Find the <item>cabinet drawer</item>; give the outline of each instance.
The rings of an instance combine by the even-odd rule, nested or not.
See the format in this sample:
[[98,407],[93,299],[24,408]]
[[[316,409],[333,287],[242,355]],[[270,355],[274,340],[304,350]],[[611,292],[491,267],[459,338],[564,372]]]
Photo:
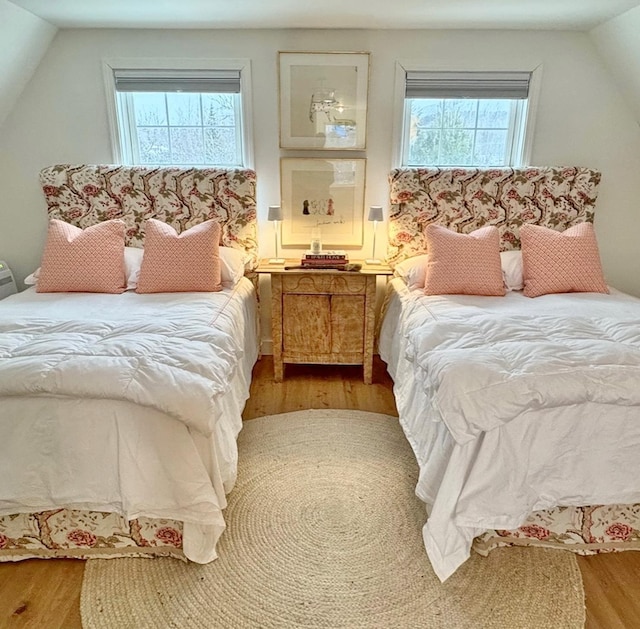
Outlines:
[[358,275],[312,274],[300,274],[298,275],[284,275],[282,278],[282,288],[284,293],[311,294],[365,294],[367,277]]

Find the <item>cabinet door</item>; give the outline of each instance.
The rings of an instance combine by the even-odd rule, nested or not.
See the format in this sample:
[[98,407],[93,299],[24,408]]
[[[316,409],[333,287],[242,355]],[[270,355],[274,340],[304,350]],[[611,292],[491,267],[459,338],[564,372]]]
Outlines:
[[288,352],[312,355],[317,354],[328,354],[331,350],[331,300],[329,295],[313,295],[283,294],[283,351]]
[[331,352],[336,354],[355,353],[363,354],[364,346],[365,302],[365,295],[332,295],[331,300]]

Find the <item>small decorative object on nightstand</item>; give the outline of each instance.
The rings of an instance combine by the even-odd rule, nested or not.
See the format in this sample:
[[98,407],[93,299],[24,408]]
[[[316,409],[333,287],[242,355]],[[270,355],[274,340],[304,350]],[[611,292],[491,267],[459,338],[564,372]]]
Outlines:
[[278,256],[278,247],[279,235],[278,235],[280,224],[283,218],[281,206],[271,205],[268,211],[268,221],[273,222],[274,226],[275,244],[275,257],[268,260],[270,264],[284,264],[285,259]]
[[321,232],[320,228],[313,228],[311,231],[310,246],[310,250],[312,254],[320,254],[322,251],[321,236]]
[[371,206],[369,212],[368,217],[368,221],[373,221],[373,238],[372,255],[370,259],[366,259],[365,263],[369,265],[381,265],[381,260],[376,258],[375,254],[376,246],[376,235],[377,223],[383,221],[383,208],[380,206]]
[[364,383],[371,384],[374,344],[376,293],[376,276],[389,276],[393,273],[387,265],[381,264],[373,268],[364,267],[359,271],[351,270],[361,266],[358,262],[338,268],[311,268],[298,266],[275,268],[263,263],[257,268],[257,273],[269,273],[271,277],[272,315],[272,333],[274,364],[274,378],[277,383],[283,380],[285,363],[312,364],[340,364],[363,365]]
[[0,260],[0,300],[11,295],[17,293],[16,283],[12,273],[6,262]]

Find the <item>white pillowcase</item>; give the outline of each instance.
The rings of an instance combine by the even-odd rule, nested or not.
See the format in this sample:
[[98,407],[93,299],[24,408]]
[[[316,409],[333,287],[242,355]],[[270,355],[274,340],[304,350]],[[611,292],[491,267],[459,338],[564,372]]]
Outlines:
[[426,275],[428,259],[428,255],[424,254],[408,258],[395,266],[394,271],[394,275],[403,279],[410,290],[420,288],[424,288],[426,280]]
[[233,286],[239,282],[245,274],[248,257],[246,253],[235,248],[219,246],[219,254],[221,265],[221,279],[222,283],[228,283]]
[[507,290],[512,291],[517,291],[522,290],[524,286],[523,271],[523,262],[521,249],[509,251],[501,252],[501,263],[504,281]]
[[125,251],[124,255],[125,261],[125,272],[127,279],[127,283],[126,290],[133,290],[137,287],[137,283],[140,271],[144,251],[142,248],[132,247],[125,247]]
[[[239,250],[229,247],[224,247],[220,246],[219,251],[221,274],[221,282],[234,286],[244,275],[245,271],[246,254]],[[134,290],[137,286],[144,250],[136,247],[125,247],[125,271],[127,279],[127,283],[126,290]],[[38,268],[35,272],[26,277],[24,281],[25,285],[33,285],[37,284],[40,268]]]
[[[420,289],[425,287],[428,258],[428,254],[422,254],[407,259],[395,266],[394,275],[403,279],[410,290]],[[520,250],[500,252],[502,270],[505,287],[510,291],[515,291],[522,290],[524,285],[522,254]]]

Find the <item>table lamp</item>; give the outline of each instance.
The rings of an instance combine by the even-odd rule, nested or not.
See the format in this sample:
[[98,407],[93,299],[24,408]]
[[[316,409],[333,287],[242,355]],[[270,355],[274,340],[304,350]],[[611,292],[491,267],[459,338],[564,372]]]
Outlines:
[[381,264],[381,260],[375,257],[376,243],[376,235],[377,223],[383,220],[383,208],[380,206],[371,206],[369,210],[368,221],[373,221],[373,238],[372,255],[370,259],[366,259],[364,263],[371,265]]
[[269,264],[284,264],[285,260],[284,258],[280,258],[278,254],[278,243],[279,223],[283,220],[282,209],[279,205],[270,205],[268,211],[268,215],[267,220],[274,223],[275,249],[275,257],[269,259]]

